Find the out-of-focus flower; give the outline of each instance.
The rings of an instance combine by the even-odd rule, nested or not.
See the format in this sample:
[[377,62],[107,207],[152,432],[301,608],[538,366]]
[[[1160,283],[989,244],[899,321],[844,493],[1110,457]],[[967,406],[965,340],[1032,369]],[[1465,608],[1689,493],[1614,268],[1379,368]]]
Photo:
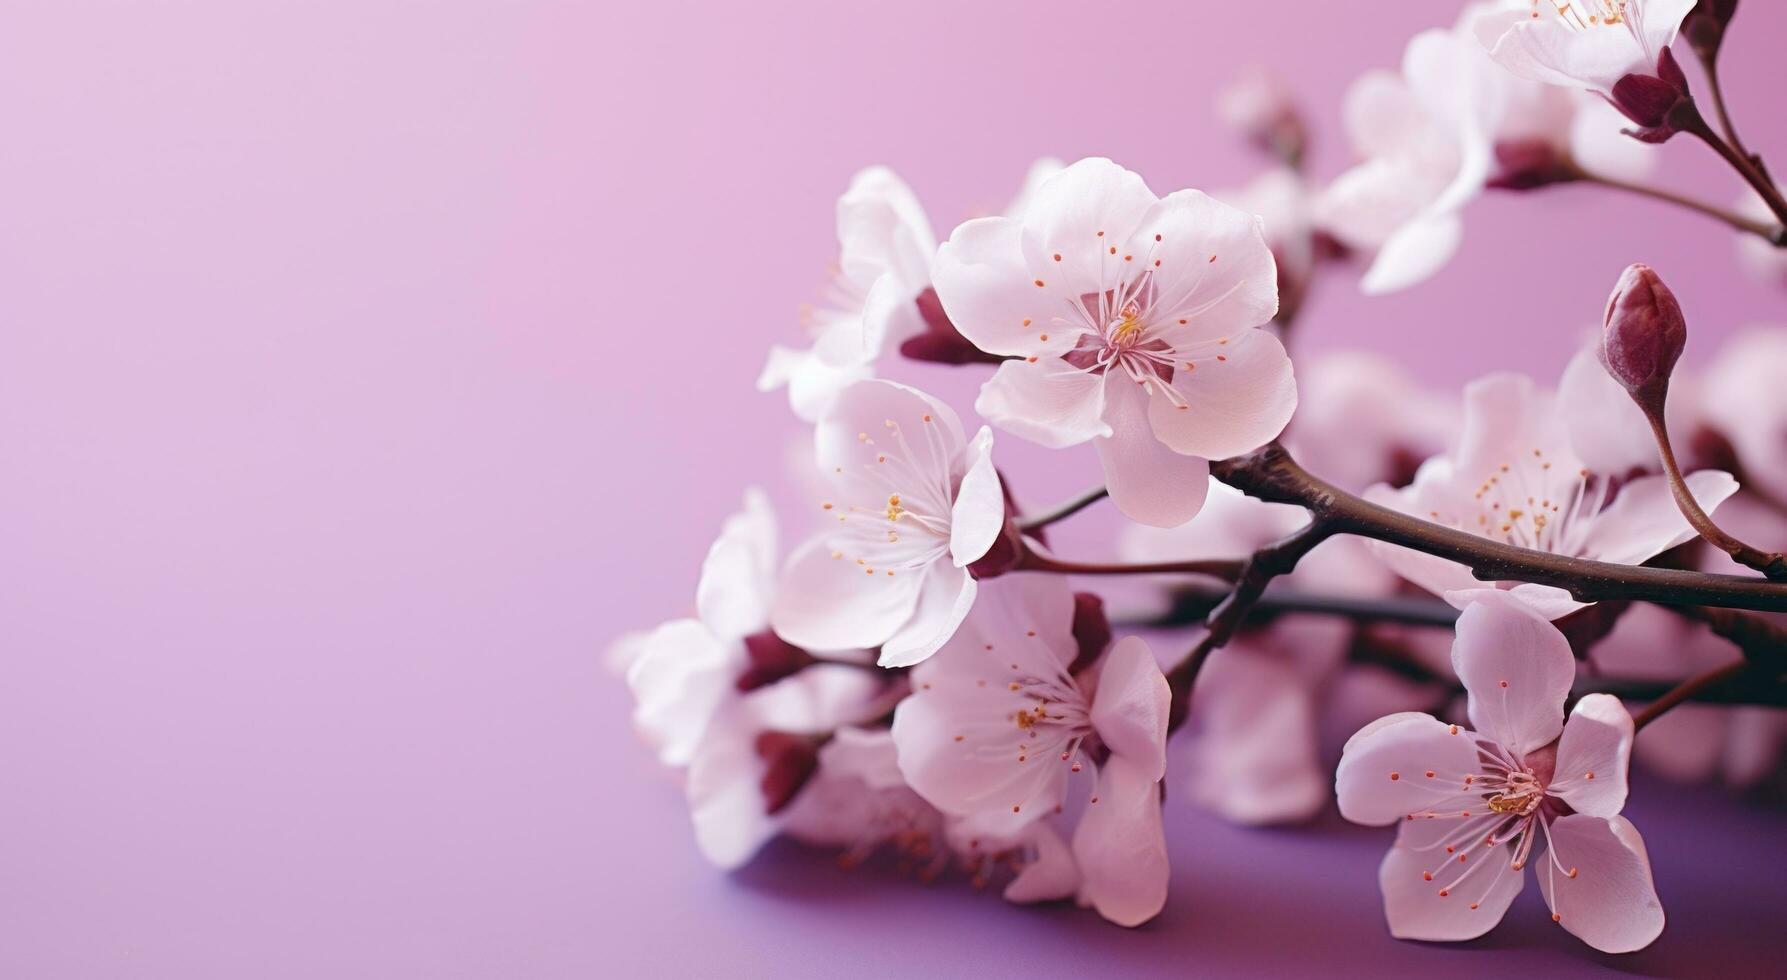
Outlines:
[[1080,160],[1043,184],[1023,219],[983,218],[960,225],[939,252],[935,272],[937,293],[956,328],[985,352],[1011,357],[983,388],[975,409],[997,426],[1054,449],[1094,440],[1113,502],[1131,519],[1161,526],[1180,524],[1196,513],[1209,461],[1251,450],[1277,436],[1295,409],[1296,391],[1289,358],[1276,338],[1255,328],[1271,318],[1277,305],[1276,271],[1257,219],[1190,189],[1157,199],[1138,176],[1106,159]]
[[944,816],[907,786],[897,766],[897,752],[888,729],[841,728],[816,751],[816,771],[787,810],[781,830],[786,835],[812,845],[841,848],[840,863],[852,866],[889,847],[914,864],[920,877],[929,880],[948,867],[952,860]]
[[[1314,816],[1328,800],[1327,779],[1321,763],[1318,735],[1324,709],[1323,692],[1343,664],[1353,630],[1349,623],[1328,617],[1286,617],[1258,627],[1244,627],[1203,666],[1193,692],[1189,724],[1180,738],[1186,749],[1180,779],[1193,801],[1237,823],[1266,824],[1300,821]],[[1240,558],[1299,529],[1309,518],[1300,507],[1258,501],[1222,484],[1212,483],[1205,508],[1190,522],[1172,530],[1130,526],[1119,541],[1119,555],[1126,561],[1145,562]],[[1389,595],[1398,581],[1355,540],[1338,536],[1316,547],[1284,581],[1290,588],[1328,595]],[[1378,702],[1385,712],[1406,704]]]
[[1275,166],[1266,170],[1242,187],[1212,192],[1217,199],[1243,212],[1259,216],[1266,243],[1274,256],[1281,299],[1297,294],[1306,286],[1320,246],[1314,222],[1315,194],[1303,175],[1287,166]]
[[824,305],[803,311],[804,325],[814,344],[806,351],[774,345],[757,385],[761,391],[788,386],[791,406],[801,418],[814,421],[845,386],[874,374],[874,362],[885,350],[926,329],[915,300],[930,284],[931,265],[938,244],[924,211],[906,184],[886,167],[870,167],[858,173],[837,204],[837,232],[841,250],[837,272]]
[[[1651,474],[1619,483],[1623,473],[1598,473],[1586,466],[1573,438],[1573,426],[1598,420],[1559,411],[1560,399],[1521,375],[1495,374],[1465,386],[1463,429],[1449,452],[1424,462],[1411,485],[1398,491],[1382,484],[1367,489],[1365,499],[1500,542],[1571,556],[1635,565],[1694,536],[1677,508],[1665,478]],[[1403,577],[1461,606],[1486,588],[1463,564],[1372,540],[1370,547]],[[1512,586],[1511,591],[1550,619],[1584,607],[1561,589],[1529,583],[1498,583],[1490,588]],[[1738,488],[1729,473],[1704,469],[1686,476],[1695,499],[1709,512]],[[1574,407],[1594,400],[1575,397],[1560,400]],[[1619,393],[1618,402],[1630,408],[1630,401]]]
[[[1787,287],[1787,248],[1778,247],[1753,234],[1745,232],[1736,234],[1736,248],[1741,266],[1759,282]],[[1735,211],[1748,217],[1765,221],[1777,220],[1761,196],[1752,189],[1747,189],[1736,203]]]
[[822,475],[831,481],[836,497],[822,501],[823,520],[838,522],[795,551],[785,570],[769,617],[778,635],[812,651],[879,646],[882,666],[907,666],[927,658],[951,637],[973,603],[977,585],[967,566],[987,553],[1005,525],[1005,499],[991,457],[992,433],[984,426],[970,443],[954,411],[915,388],[873,379],[848,387],[818,422],[815,432],[816,455]]
[[1303,466],[1323,479],[1355,493],[1374,483],[1407,484],[1421,461],[1442,451],[1457,427],[1459,411],[1456,396],[1422,388],[1396,362],[1375,353],[1348,351],[1319,356],[1299,370],[1302,408],[1282,439]]
[[1408,43],[1400,75],[1384,71],[1369,72],[1352,85],[1343,108],[1345,128],[1362,162],[1333,181],[1318,204],[1317,222],[1349,246],[1378,251],[1360,286],[1368,293],[1392,292],[1428,278],[1451,258],[1463,234],[1459,211],[1486,186],[1521,189],[1573,178],[1577,165],[1602,175],[1631,179],[1650,167],[1652,151],[1620,135],[1616,119],[1599,100],[1508,75],[1492,64],[1472,34],[1513,5],[1526,12],[1525,1],[1468,5],[1455,28],[1423,31]]
[[1628,766],[1634,731],[1632,718],[1616,698],[1601,693],[1584,696],[1565,721],[1563,706],[1575,674],[1575,662],[1563,634],[1511,595],[1491,592],[1480,596],[1462,612],[1453,652],[1454,666],[1468,693],[1469,729],[1420,712],[1389,715],[1361,729],[1347,744],[1335,777],[1341,814],[1362,825],[1398,825],[1397,841],[1381,864],[1379,877],[1390,932],[1399,938],[1458,942],[1480,936],[1497,924],[1525,884],[1524,870],[1531,862],[1554,921],[1599,951],[1628,952],[1646,947],[1665,925],[1642,837],[1620,813],[1626,801]]
[[1572,0],[1562,3],[1510,4],[1475,21],[1474,32],[1492,59],[1518,77],[1552,85],[1582,89],[1603,95],[1638,125],[1647,129],[1667,126],[1669,109],[1686,94],[1686,81],[1668,48],[1697,0]]
[[1080,649],[1072,630],[1075,599],[1061,576],[1018,572],[988,583],[973,613],[942,652],[913,671],[914,693],[897,707],[892,729],[901,769],[910,785],[938,808],[997,838],[1015,837],[1030,824],[1063,812],[1071,774],[1089,766],[1097,771],[1096,782],[1073,833],[1071,852],[1079,872],[1079,899],[1113,922],[1131,927],[1154,917],[1165,903],[1168,872],[1158,784],[1164,773],[1169,694],[1166,680],[1144,641],[1133,637],[1118,642],[1098,663],[1076,675],[1069,671]]
[[1304,153],[1307,139],[1306,129],[1293,94],[1284,79],[1276,73],[1257,66],[1244,72],[1218,92],[1216,103],[1218,113],[1222,120],[1258,147],[1286,164],[1294,166]]
[[1752,327],[1726,341],[1702,374],[1699,402],[1707,420],[1723,434],[1736,452],[1745,477],[1777,499],[1787,499],[1787,383],[1787,330],[1777,326]]

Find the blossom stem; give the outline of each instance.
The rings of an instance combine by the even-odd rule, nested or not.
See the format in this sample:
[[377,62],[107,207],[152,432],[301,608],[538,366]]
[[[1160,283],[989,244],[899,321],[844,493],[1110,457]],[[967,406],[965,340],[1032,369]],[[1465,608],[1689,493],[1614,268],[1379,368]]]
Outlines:
[[1737,231],[1756,235],[1779,247],[1787,245],[1787,225],[1755,219],[1674,191],[1593,173],[1571,164],[1575,180],[1658,200],[1702,214],[1730,226]]
[[1702,673],[1682,682],[1633,715],[1634,730],[1638,731],[1677,705],[1713,689],[1722,687],[1736,680],[1753,668],[1748,660],[1739,660],[1732,663]]
[[[1456,608],[1440,600],[1403,597],[1366,598],[1270,588],[1251,608],[1249,620],[1270,618],[1282,614],[1307,614],[1332,616],[1360,622],[1385,622],[1450,629],[1460,614]],[[1203,623],[1207,615],[1229,594],[1229,590],[1187,585],[1174,591],[1170,608],[1159,616],[1130,620],[1119,624],[1137,628],[1169,628]]]
[[1036,571],[1085,575],[1184,574],[1206,575],[1225,580],[1233,580],[1241,573],[1242,562],[1228,560],[1212,560],[1144,563],[1092,563],[1060,560],[1026,549],[1024,554],[1013,567],[1013,571]]
[[1752,161],[1758,170],[1767,175],[1759,157],[1749,152],[1740,139],[1735,126],[1729,114],[1722,87],[1717,65],[1717,48],[1703,48],[1696,46],[1697,59],[1700,63],[1707,85],[1707,91],[1721,130],[1731,147],[1744,157]]
[[1674,453],[1659,398],[1654,405],[1646,405],[1643,399],[1637,400],[1652,430],[1672,493],[1680,511],[1697,533],[1712,545],[1727,553],[1736,562],[1759,571],[1774,581],[1787,580],[1787,557],[1779,552],[1765,552],[1742,541],[1717,526],[1695,499],[1686,484]]
[[1268,584],[1277,576],[1291,572],[1301,558],[1334,533],[1336,528],[1318,516],[1309,524],[1289,535],[1256,551],[1242,563],[1232,589],[1207,616],[1205,633],[1182,661],[1166,674],[1172,696],[1169,714],[1169,731],[1182,724],[1189,712],[1190,695],[1198,673],[1212,652],[1225,645],[1261,598]]
[[1027,532],[1044,528],[1070,517],[1107,496],[1109,491],[1101,485],[1086,491],[1051,509],[1031,517],[1022,519],[1017,522],[1020,530]]
[[1752,577],[1608,563],[1519,547],[1423,520],[1366,501],[1308,473],[1278,443],[1272,443],[1251,453],[1212,463],[1212,476],[1259,499],[1302,506],[1330,533],[1342,533],[1379,540],[1463,564],[1483,581],[1519,580],[1561,588],[1583,603],[1614,599],[1636,599],[1674,605],[1700,605],[1787,612],[1787,585]]
[[1761,197],[1779,222],[1787,226],[1787,201],[1762,170],[1753,162],[1753,158],[1737,150],[1724,138],[1714,131],[1699,112],[1693,109],[1690,102],[1681,129],[1702,140],[1725,160]]

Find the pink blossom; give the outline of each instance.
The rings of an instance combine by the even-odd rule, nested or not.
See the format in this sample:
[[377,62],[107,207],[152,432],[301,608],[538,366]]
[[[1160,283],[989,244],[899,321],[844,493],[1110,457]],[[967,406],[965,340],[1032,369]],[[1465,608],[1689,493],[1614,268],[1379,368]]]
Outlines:
[[1488,591],[1464,608],[1453,651],[1454,666],[1467,691],[1470,727],[1449,724],[1416,711],[1389,715],[1361,729],[1346,745],[1335,779],[1341,814],[1366,825],[1398,825],[1397,841],[1381,864],[1379,878],[1390,930],[1397,938],[1454,941],[1476,938],[1498,923],[1525,883],[1524,869],[1531,863],[1554,921],[1599,951],[1628,952],[1643,948],[1659,935],[1665,923],[1642,838],[1623,816],[1633,720],[1616,698],[1600,693],[1581,698],[1566,723],[1563,708],[1576,668],[1563,634],[1511,595]]
[[975,409],[995,425],[1053,449],[1094,441],[1113,501],[1123,513],[1141,522],[1172,527],[1196,514],[1208,461],[1251,450],[1279,434],[1295,408],[1296,392],[1289,359],[1277,339],[1257,328],[1277,310],[1276,269],[1257,219],[1191,189],[1157,199],[1137,175],[1103,158],[1075,163],[1042,184],[1022,219],[984,217],[960,225],[938,253],[935,286],[948,316],[965,337],[987,353],[1011,357],[983,388]]
[[[1559,405],[1604,404],[1610,414],[1630,401],[1613,385],[1617,401],[1599,402],[1592,397],[1560,399],[1521,375],[1495,374],[1465,386],[1463,427],[1449,452],[1427,459],[1408,488],[1370,487],[1364,495],[1370,501],[1493,540],[1558,554],[1636,565],[1694,536],[1677,507],[1664,478],[1653,474],[1617,483],[1619,474],[1590,470],[1576,447],[1589,441],[1573,433],[1574,426],[1621,425],[1617,419],[1560,410]],[[1507,588],[1553,620],[1583,606],[1562,589],[1529,583],[1484,583],[1474,578],[1468,568],[1452,561],[1372,540],[1373,551],[1403,577],[1461,606],[1485,588]],[[1704,469],[1686,476],[1691,493],[1709,513],[1738,488],[1728,473]]]
[[1459,410],[1457,396],[1420,387],[1398,364],[1380,355],[1361,351],[1341,351],[1314,358],[1299,371],[1302,408],[1282,439],[1306,469],[1353,493],[1375,483],[1405,484],[1420,461],[1443,450],[1451,433],[1457,430]]
[[1477,21],[1473,29],[1492,59],[1518,77],[1552,85],[1584,89],[1612,97],[1616,85],[1629,74],[1656,76],[1661,52],[1674,41],[1684,17],[1693,9],[1697,0],[1576,0],[1563,3],[1510,3]]
[[826,529],[795,551],[785,569],[769,618],[779,636],[812,651],[879,646],[882,666],[908,666],[927,658],[951,637],[975,600],[977,585],[966,566],[985,555],[1005,525],[1005,504],[1001,482],[991,460],[992,434],[984,426],[970,443],[951,408],[915,389],[889,381],[859,381],[841,394],[815,426],[815,448],[821,474],[831,483],[833,495],[819,503]]
[[994,838],[1015,838],[1036,822],[1063,812],[1073,774],[1087,768],[1096,772],[1095,784],[1080,813],[1071,844],[1080,901],[1115,923],[1134,926],[1155,916],[1165,902],[1168,871],[1158,785],[1164,771],[1169,692],[1165,679],[1143,640],[1124,638],[1093,666],[1072,672],[1079,648],[1071,630],[1075,599],[1060,576],[1018,572],[988,582],[972,614],[940,654],[913,670],[914,693],[899,705],[892,725],[900,767],[914,790],[949,815]]

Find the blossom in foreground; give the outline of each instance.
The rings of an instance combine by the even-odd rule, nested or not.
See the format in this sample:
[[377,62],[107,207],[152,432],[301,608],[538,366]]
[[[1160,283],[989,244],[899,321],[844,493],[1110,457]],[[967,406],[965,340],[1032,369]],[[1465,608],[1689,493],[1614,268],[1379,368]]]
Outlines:
[[[1073,631],[1075,599],[1061,576],[1017,572],[989,582],[968,621],[939,654],[913,671],[914,692],[896,710],[892,728],[901,770],[914,790],[946,813],[994,839],[1018,838],[1033,824],[1064,813],[1075,772],[1095,771],[1094,786],[1079,811],[1070,846],[1079,900],[1115,923],[1133,927],[1155,916],[1163,906],[1169,877],[1158,786],[1164,773],[1169,694],[1167,682],[1144,641],[1128,637],[1086,667]],[[1056,886],[1069,881],[1057,853],[1047,876]]]
[[1524,870],[1531,864],[1554,921],[1599,951],[1628,952],[1643,948],[1659,935],[1665,923],[1642,837],[1620,813],[1625,803],[1634,721],[1616,697],[1594,693],[1580,698],[1566,723],[1563,707],[1576,671],[1568,642],[1556,628],[1510,595],[1489,592],[1467,606],[1459,620],[1453,654],[1454,666],[1468,693],[1469,727],[1448,724],[1425,713],[1407,712],[1386,716],[1360,730],[1347,742],[1335,778],[1341,814],[1358,824],[1398,826],[1397,840],[1379,868],[1389,930],[1397,938],[1454,941],[1476,938],[1496,925],[1525,884]]
[[1657,80],[1668,46],[1674,42],[1684,17],[1694,8],[1697,0],[1566,0],[1560,3],[1546,2],[1511,4],[1475,22],[1475,33],[1493,60],[1516,76],[1538,82],[1595,91],[1622,106],[1623,81],[1629,78]]
[[1615,115],[1584,95],[1513,77],[1494,66],[1472,34],[1503,5],[1479,2],[1466,8],[1455,28],[1421,31],[1406,46],[1401,72],[1369,71],[1347,91],[1342,120],[1361,163],[1336,178],[1319,201],[1318,222],[1348,246],[1377,251],[1360,287],[1370,294],[1394,291],[1427,279],[1450,259],[1463,236],[1459,211],[1487,186],[1528,187],[1563,178],[1571,161],[1601,175],[1634,178],[1650,165],[1650,150],[1620,135]]
[[1278,339],[1258,329],[1277,309],[1276,269],[1257,219],[1191,189],[1157,199],[1138,176],[1104,158],[1075,162],[1042,185],[1022,218],[986,217],[961,224],[939,252],[934,270],[937,293],[950,319],[965,337],[987,353],[1010,357],[983,387],[975,409],[995,425],[1052,449],[1094,441],[1114,504],[1131,519],[1163,527],[1182,523],[1198,511],[1208,462],[1254,449],[1278,435],[1295,409],[1296,390],[1290,361]]
[[795,551],[783,573],[769,618],[779,636],[811,651],[879,646],[881,666],[908,666],[929,657],[952,636],[973,603],[978,585],[966,566],[985,555],[1005,525],[1005,500],[991,457],[992,433],[984,426],[970,443],[954,410],[920,391],[889,381],[870,380],[848,387],[820,419],[815,430],[815,450],[822,476],[829,480],[834,495],[820,502],[826,529]]
[[[1526,376],[1496,373],[1466,385],[1462,430],[1449,452],[1426,460],[1408,487],[1373,486],[1364,493],[1366,500],[1496,541],[1558,554],[1635,565],[1695,536],[1679,511],[1664,477],[1651,474],[1620,482],[1621,473],[1595,472],[1585,465],[1574,440],[1576,427],[1600,420],[1560,410],[1560,405],[1595,404],[1597,399],[1541,390]],[[1562,589],[1530,583],[1483,583],[1460,563],[1372,540],[1371,549],[1403,577],[1461,606],[1484,589],[1507,588],[1547,618],[1557,618],[1584,606]],[[1735,479],[1720,470],[1701,470],[1685,477],[1696,500],[1709,512],[1738,489]],[[1607,405],[1631,404],[1615,386],[1619,398]],[[1576,380],[1589,381],[1585,371]]]

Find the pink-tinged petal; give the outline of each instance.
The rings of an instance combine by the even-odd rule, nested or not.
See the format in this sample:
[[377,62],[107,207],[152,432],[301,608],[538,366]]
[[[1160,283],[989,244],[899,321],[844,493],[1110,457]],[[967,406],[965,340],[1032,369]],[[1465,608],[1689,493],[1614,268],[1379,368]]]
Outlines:
[[1228,344],[1218,346],[1196,357],[1194,369],[1179,368],[1171,383],[1179,398],[1175,400],[1156,390],[1148,399],[1151,427],[1158,440],[1177,453],[1209,459],[1223,459],[1256,449],[1280,435],[1297,407],[1297,388],[1290,359],[1277,337],[1263,330],[1246,330]]
[[840,368],[824,363],[813,350],[797,350],[779,345],[772,345],[764,367],[757,381],[757,390],[767,392],[786,386],[791,407],[796,416],[807,422],[816,421],[832,403],[840,392],[856,382],[873,376],[872,366],[860,365]]
[[1106,657],[1099,674],[1090,717],[1093,728],[1111,751],[1128,759],[1157,782],[1164,773],[1168,714],[1171,696],[1168,684],[1148,645],[1140,637],[1130,636],[1118,641]]
[[1501,466],[1538,449],[1555,461],[1562,458],[1569,443],[1557,419],[1553,394],[1538,389],[1528,376],[1509,373],[1493,373],[1466,384],[1463,399],[1463,428],[1455,455],[1457,478],[1474,484],[1498,473]]
[[[923,290],[902,282],[891,273],[874,280],[865,297],[860,322],[860,335],[857,341],[856,362],[875,359],[890,350],[896,350],[905,340],[925,332],[927,328],[916,301],[917,293]],[[828,353],[817,343],[814,348],[823,356]],[[847,365],[853,362],[845,359],[841,364]]]
[[1072,315],[1062,291],[1034,285],[1037,277],[1025,263],[1020,242],[1021,223],[1010,218],[994,217],[971,220],[959,225],[939,251],[934,270],[934,287],[950,321],[966,339],[985,352],[1001,355],[1051,357],[1071,349],[1083,332],[1078,322],[1058,323],[1056,319]]
[[975,405],[976,412],[998,427],[1047,448],[1064,448],[1110,434],[1111,428],[1103,419],[1105,411],[1104,377],[1078,369],[1056,357],[1033,362],[1018,360],[1004,362],[983,386]]
[[1003,686],[954,677],[930,682],[899,703],[891,727],[903,776],[917,793],[946,814],[972,818],[987,834],[1010,835],[1055,809],[1065,792],[1071,766],[1058,758],[1059,749],[1025,743],[1035,754],[1018,749],[1022,732],[1012,721],[1018,703]]
[[1462,221],[1455,212],[1442,212],[1421,217],[1398,228],[1379,248],[1361,282],[1361,290],[1368,295],[1381,295],[1407,288],[1432,276],[1454,255],[1462,238]]
[[1433,178],[1404,159],[1377,157],[1366,160],[1343,172],[1323,190],[1315,205],[1315,220],[1318,226],[1349,246],[1359,249],[1376,249],[1391,237],[1397,229],[1417,215],[1440,189]]
[[[1437,595],[1444,595],[1452,591],[1480,588],[1484,585],[1464,565],[1446,559],[1394,545],[1369,539],[1366,543],[1372,554],[1403,578]],[[1433,465],[1437,461],[1429,461],[1413,486],[1400,490],[1381,484],[1368,487],[1362,496],[1369,502],[1406,514],[1419,514],[1417,495],[1426,479],[1450,467]],[[1451,479],[1449,472],[1435,481],[1444,482]]]
[[783,572],[769,620],[777,635],[797,646],[818,651],[880,646],[911,618],[918,603],[923,577],[913,574],[888,576],[878,569],[871,574],[854,562],[838,556],[822,537],[808,541],[794,552]]
[[1627,30],[1583,30],[1560,19],[1558,9],[1541,5],[1532,12],[1507,12],[1482,18],[1475,26],[1476,34],[1488,49],[1492,59],[1516,76],[1536,82],[1608,92],[1619,78],[1630,72],[1654,71],[1654,65],[1644,66],[1643,49]]
[[[1397,938],[1430,941],[1463,941],[1481,936],[1499,923],[1524,886],[1525,873],[1512,867],[1510,846],[1501,844],[1489,849],[1480,845],[1492,826],[1489,820],[1439,820],[1406,822],[1380,866],[1379,879],[1389,931]],[[1462,863],[1444,849],[1445,834],[1451,834],[1457,848],[1471,847]]]
[[[848,484],[866,467],[877,465],[879,455],[897,453],[902,463],[923,474],[950,475],[964,447],[965,437],[958,415],[944,403],[915,388],[885,380],[867,380],[846,388],[815,427],[815,453],[821,472]],[[930,436],[932,430],[942,438]]]
[[1034,289],[1051,297],[1061,310],[1081,296],[1108,288],[1114,276],[1112,263],[1119,260],[1108,251],[1131,237],[1143,217],[1157,200],[1140,176],[1104,158],[1085,158],[1067,167],[1041,184],[1026,210],[1021,228],[1021,249],[1033,279],[1041,279],[1046,285]]
[[898,696],[899,689],[886,684],[884,677],[856,666],[833,663],[819,663],[747,695],[741,700],[760,727],[802,735],[824,735],[841,726],[866,723],[883,716],[892,706],[888,699]]
[[1404,712],[1373,723],[1348,740],[1336,772],[1335,790],[1341,814],[1348,820],[1367,825],[1385,825],[1442,807],[1447,812],[1482,808],[1480,795],[1469,791],[1466,780],[1481,774],[1477,745],[1470,732],[1422,713]]
[[[1504,591],[1526,605],[1542,618],[1553,621],[1585,607],[1590,604],[1575,601],[1565,589],[1531,583],[1522,583]],[[1459,593],[1446,593],[1446,599],[1461,610],[1465,604],[1458,599]]]
[[1278,307],[1276,262],[1264,236],[1261,219],[1195,190],[1181,190],[1161,200],[1142,219],[1134,234],[1121,244],[1122,255],[1150,269],[1154,291],[1153,316],[1170,327],[1158,335],[1180,350],[1229,336],[1236,336],[1271,319]]
[[1584,696],[1571,712],[1560,739],[1554,776],[1547,786],[1547,793],[1562,799],[1578,812],[1601,817],[1615,816],[1622,810],[1627,794],[1627,778],[1634,733],[1633,719],[1616,696],[1597,693]]
[[1005,670],[1031,677],[1051,678],[1063,675],[1079,651],[1071,630],[1076,600],[1067,578],[1049,573],[1018,572],[983,581],[972,614],[966,619],[943,651],[916,670],[914,680],[928,680],[937,675],[1005,680]]
[[779,819],[769,814],[761,785],[764,769],[755,749],[756,728],[747,709],[737,704],[716,716],[691,761],[684,787],[698,846],[704,857],[724,871],[744,866],[778,831]]
[[966,471],[957,490],[951,514],[951,532],[950,549],[955,565],[964,567],[984,556],[1002,531],[1005,523],[1005,498],[1000,477],[992,461],[993,434],[984,425],[969,445],[966,454]]
[[909,620],[882,644],[878,663],[884,667],[908,667],[927,659],[938,650],[953,636],[973,605],[977,592],[977,582],[965,569],[937,562],[925,572],[917,603]]
[[1575,661],[1565,636],[1547,620],[1507,593],[1487,590],[1479,593],[1458,619],[1452,655],[1453,668],[1468,693],[1468,712],[1473,726],[1481,735],[1521,755],[1556,740],[1564,725],[1563,706],[1575,675]]
[[1572,446],[1589,470],[1600,474],[1623,475],[1634,470],[1656,471],[1660,465],[1658,452],[1652,433],[1641,412],[1628,394],[1607,372],[1591,348],[1577,352],[1566,367],[1559,384],[1557,405],[1565,420]]
[[1390,157],[1418,148],[1426,138],[1430,121],[1405,80],[1397,73],[1384,69],[1370,69],[1356,79],[1345,94],[1342,109],[1343,125],[1355,154],[1362,158]]
[[718,639],[704,623],[684,619],[664,623],[645,638],[642,650],[627,672],[627,681],[635,700],[633,724],[642,739],[657,749],[661,762],[671,766],[687,765],[718,707],[735,694],[734,681],[745,657],[736,642]]
[[[1638,564],[1692,538],[1695,533],[1680,512],[1664,477],[1654,475],[1636,479],[1622,486],[1612,504],[1599,514],[1583,543],[1582,550],[1587,557],[1620,564]],[[1686,475],[1685,481],[1691,494],[1704,510],[1710,513],[1739,488],[1736,480],[1722,470],[1702,470]]]
[[762,630],[767,622],[776,572],[776,524],[767,496],[755,487],[746,490],[743,511],[728,518],[704,561],[697,589],[697,609],[702,620],[720,637],[737,638]]
[[916,295],[928,278],[933,256],[937,249],[936,239],[924,210],[908,186],[889,168],[876,166],[859,171],[837,205],[837,232],[841,249],[839,263],[844,275],[854,282],[866,284],[885,274],[892,274],[907,287],[908,299]]
[[1635,827],[1623,817],[1604,818],[1585,814],[1570,814],[1549,824],[1549,852],[1533,868],[1543,893],[1559,924],[1595,949],[1609,953],[1632,952],[1646,947],[1661,934],[1666,919],[1655,889],[1645,844]]
[[1105,416],[1112,435],[1095,440],[1111,499],[1118,509],[1132,520],[1159,527],[1173,527],[1192,519],[1201,507],[1208,490],[1208,462],[1203,458],[1176,453],[1157,438],[1148,419],[1148,397],[1141,386],[1122,374],[1107,376]]
[[1041,186],[1065,168],[1065,162],[1055,157],[1040,157],[1032,163],[1017,194],[1009,201],[1003,213],[1007,217],[1021,219],[1031,206]]
[[1121,755],[1114,755],[1100,770],[1095,795],[1084,811],[1074,835],[1072,849],[1082,875],[1081,900],[1095,908],[1107,920],[1126,927],[1138,926],[1157,915],[1165,905],[1170,874],[1162,820],[1158,783],[1144,767]]
[[1071,898],[1079,891],[1081,884],[1080,874],[1069,845],[1047,821],[1036,821],[1028,827],[1026,844],[1036,852],[1006,887],[1002,895],[1007,901],[1019,904],[1030,904]]
[[1305,820],[1319,812],[1328,799],[1327,775],[1320,765],[1311,686],[1292,667],[1256,650],[1232,645],[1217,652],[1203,668],[1193,692],[1191,717],[1198,730],[1192,740],[1188,787],[1192,800],[1231,821],[1246,824],[1267,824]]
[[[1781,450],[1787,443],[1787,386],[1779,382],[1787,368],[1787,331],[1771,326],[1746,329],[1726,341],[1706,369],[1700,397],[1708,421],[1731,441],[1750,481],[1780,497],[1787,496],[1787,453]],[[1761,243],[1773,259],[1776,276],[1787,284],[1787,252]],[[1768,210],[1757,201],[1756,216],[1766,218]]]

